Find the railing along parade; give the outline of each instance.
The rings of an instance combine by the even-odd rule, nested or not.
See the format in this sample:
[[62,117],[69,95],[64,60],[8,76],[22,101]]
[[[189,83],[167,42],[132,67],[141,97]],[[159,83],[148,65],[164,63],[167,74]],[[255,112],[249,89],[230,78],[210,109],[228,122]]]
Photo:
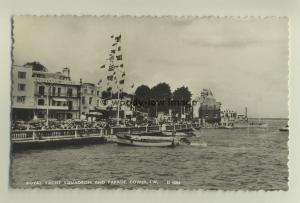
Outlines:
[[[61,129],[39,130],[13,130],[11,133],[11,138],[13,141],[24,140],[36,140],[56,138],[71,137],[82,137],[101,136],[114,135],[118,133],[139,132],[157,132],[161,130],[161,126],[152,126],[130,127],[123,127],[101,128],[85,128],[65,129]],[[200,127],[200,124],[177,124],[175,125],[167,125],[165,130],[171,131],[182,130]]]

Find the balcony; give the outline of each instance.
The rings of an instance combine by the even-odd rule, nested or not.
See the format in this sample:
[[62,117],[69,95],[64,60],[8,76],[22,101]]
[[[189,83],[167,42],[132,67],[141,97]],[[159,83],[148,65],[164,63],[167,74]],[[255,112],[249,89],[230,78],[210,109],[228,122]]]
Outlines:
[[[49,97],[58,97],[73,98],[78,98],[80,97],[79,94],[74,94],[60,93],[62,94],[54,93],[56,94],[51,93],[50,92]],[[47,97],[48,96],[47,93],[43,94],[38,93],[40,92],[35,92],[35,96],[43,97]]]
[[68,110],[68,106],[55,106],[49,105],[51,106],[43,105],[37,105],[36,108],[38,109],[42,109],[46,110],[48,108],[50,110]]

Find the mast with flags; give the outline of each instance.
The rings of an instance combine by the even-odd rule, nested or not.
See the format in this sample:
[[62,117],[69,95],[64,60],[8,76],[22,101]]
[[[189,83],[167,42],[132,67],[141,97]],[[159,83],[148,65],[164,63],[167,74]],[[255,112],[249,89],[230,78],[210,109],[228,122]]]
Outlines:
[[111,96],[114,89],[117,93],[117,100],[118,98],[117,107],[117,125],[121,124],[120,123],[120,92],[122,92],[124,87],[125,81],[125,75],[126,77],[123,61],[123,56],[121,50],[122,50],[121,45],[121,34],[117,35],[112,35],[109,37],[113,40],[109,56],[109,57],[104,65],[100,66],[100,69],[106,69],[107,73],[106,77],[107,83],[107,91],[111,92]]

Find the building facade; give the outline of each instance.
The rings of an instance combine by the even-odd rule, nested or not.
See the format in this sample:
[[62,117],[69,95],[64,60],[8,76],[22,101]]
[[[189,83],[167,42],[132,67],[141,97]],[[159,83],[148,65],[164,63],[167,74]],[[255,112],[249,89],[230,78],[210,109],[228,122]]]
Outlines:
[[13,120],[21,120],[50,119],[57,119],[59,120],[76,118],[80,118],[80,83],[72,81],[70,75],[70,68],[63,68],[62,72],[50,73],[47,69],[39,70],[36,69],[32,66],[26,66],[13,66],[12,75],[13,75],[12,86],[12,116]]
[[221,102],[218,102],[213,95],[210,89],[203,89],[199,97],[196,98],[193,103],[193,118],[201,119],[200,120],[201,122],[210,123],[220,123],[221,119]]
[[92,83],[81,83],[81,109],[80,107],[81,117],[83,119],[85,119],[89,117],[95,117],[93,118],[101,117],[102,113],[99,110],[102,100],[101,101],[102,96],[102,92],[101,87],[96,85]]

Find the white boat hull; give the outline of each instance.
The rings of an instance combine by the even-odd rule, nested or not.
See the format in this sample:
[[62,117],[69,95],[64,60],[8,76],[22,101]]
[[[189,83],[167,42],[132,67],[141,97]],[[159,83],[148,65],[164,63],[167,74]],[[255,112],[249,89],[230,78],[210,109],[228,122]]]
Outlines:
[[153,136],[148,136],[130,135],[117,135],[117,143],[120,145],[138,146],[149,147],[173,147],[177,145],[178,144],[178,140],[174,137]]

